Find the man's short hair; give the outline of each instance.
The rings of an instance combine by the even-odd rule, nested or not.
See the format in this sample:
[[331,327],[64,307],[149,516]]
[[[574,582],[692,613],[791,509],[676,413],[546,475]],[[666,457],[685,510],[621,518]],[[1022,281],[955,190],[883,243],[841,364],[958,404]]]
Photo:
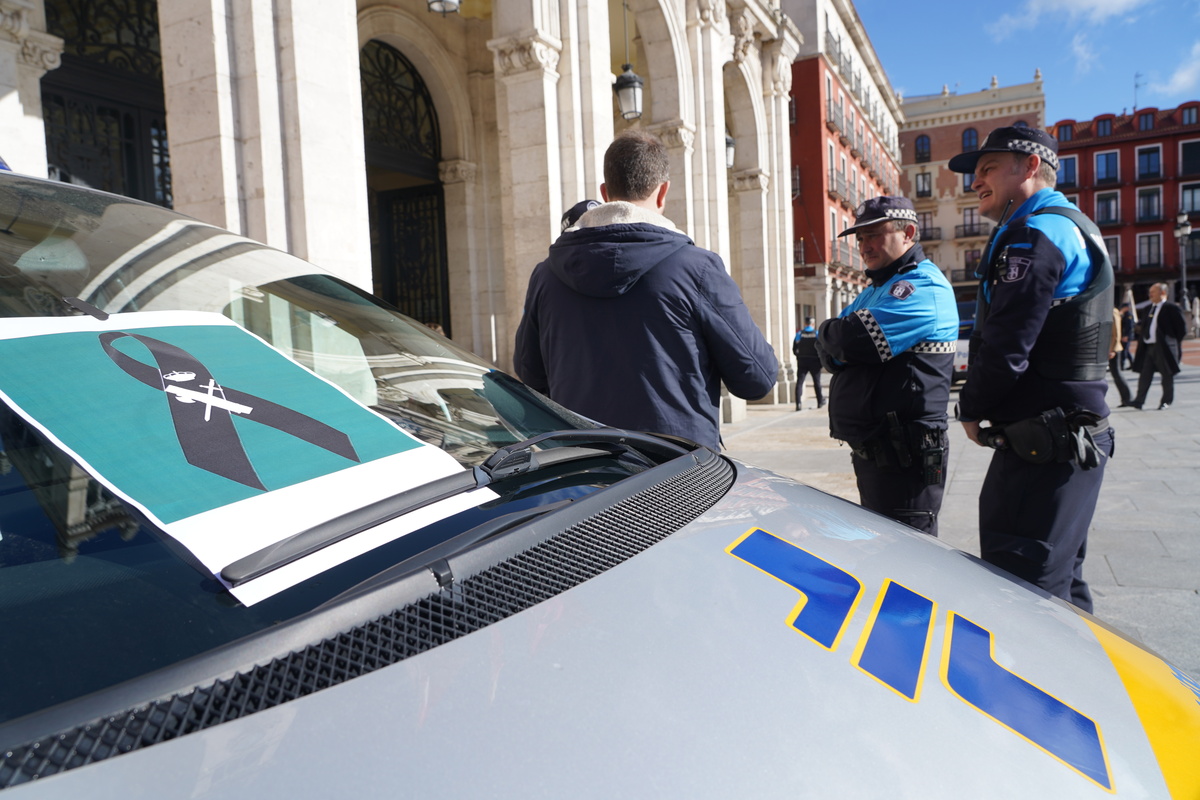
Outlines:
[[913,226],[915,230],[913,235],[912,240],[915,243],[920,241],[920,226],[910,220],[896,219],[898,220],[892,220],[891,223],[895,230],[903,233],[908,226]]
[[632,201],[640,201],[650,196],[658,186],[669,180],[669,157],[666,147],[658,137],[644,130],[632,129],[619,134],[606,151],[604,159],[604,178],[609,199]]

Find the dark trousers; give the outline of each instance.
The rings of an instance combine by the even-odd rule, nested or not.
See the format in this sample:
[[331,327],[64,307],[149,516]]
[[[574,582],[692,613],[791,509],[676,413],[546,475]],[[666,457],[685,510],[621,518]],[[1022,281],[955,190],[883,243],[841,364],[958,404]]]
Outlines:
[[1119,394],[1122,405],[1128,405],[1131,401],[1131,394],[1129,388],[1122,375],[1120,365],[1121,353],[1119,353],[1109,360],[1109,370]]
[[810,361],[806,359],[799,359],[795,391],[795,407],[800,408],[806,376],[810,376],[813,382],[815,395],[819,406],[824,405],[824,398],[821,380],[821,366],[819,361]]
[[994,454],[981,490],[979,502],[980,547],[982,559],[1087,611],[1093,610],[1090,590],[1082,575],[1088,532],[1099,494],[1105,466],[1113,451],[1113,432],[1110,428],[1094,436],[1101,454],[1100,465],[1090,470],[1082,470],[1074,462],[1034,464],[1024,461],[1008,450],[998,450]]
[[1170,404],[1174,402],[1174,374],[1171,368],[1165,346],[1161,341],[1148,345],[1143,343],[1138,347],[1148,347],[1148,352],[1143,360],[1138,382],[1137,394],[1134,400],[1134,404],[1140,406],[1144,404],[1156,371],[1160,373],[1162,386],[1162,396],[1161,403]]
[[918,464],[905,468],[897,466],[880,466],[876,461],[851,455],[862,506],[936,537],[938,533],[937,517],[942,503],[948,464],[948,444],[944,438],[942,480],[937,484],[925,486],[923,468]]

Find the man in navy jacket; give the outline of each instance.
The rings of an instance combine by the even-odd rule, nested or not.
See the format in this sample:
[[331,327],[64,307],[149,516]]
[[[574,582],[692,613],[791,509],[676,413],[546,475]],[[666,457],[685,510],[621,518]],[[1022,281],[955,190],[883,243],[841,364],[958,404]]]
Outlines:
[[606,152],[601,193],[606,202],[585,212],[550,248],[548,258],[537,266],[530,277],[524,315],[516,335],[514,366],[521,380],[566,407],[606,425],[681,436],[713,448],[719,447],[719,405],[721,381],[734,396],[754,400],[767,394],[775,384],[779,365],[772,349],[754,323],[719,255],[698,247],[662,215],[669,186],[669,164],[666,148],[654,134],[634,129],[619,135]]

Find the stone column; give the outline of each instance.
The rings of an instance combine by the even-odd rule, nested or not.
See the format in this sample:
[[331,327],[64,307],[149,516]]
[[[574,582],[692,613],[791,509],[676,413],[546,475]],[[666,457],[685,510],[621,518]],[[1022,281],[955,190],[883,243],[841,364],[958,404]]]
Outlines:
[[461,344],[473,348],[477,344],[474,340],[475,322],[480,314],[481,287],[476,284],[479,270],[471,268],[475,262],[477,224],[475,183],[478,165],[464,160],[444,161],[439,166],[439,179],[442,183],[446,208],[459,208],[463,224],[460,232],[446,237],[449,286],[470,287],[469,296],[451,295],[451,329]]
[[688,231],[698,245],[718,253],[728,262],[730,254],[729,207],[725,158],[725,103],[723,69],[729,59],[731,44],[725,0],[698,0],[695,15],[689,22],[689,46],[696,65],[694,79],[696,125],[693,192],[695,211],[695,223]]
[[[496,335],[499,366],[510,368],[513,340],[521,315],[529,276],[535,265],[545,258],[550,243],[557,234],[562,211],[558,105],[556,85],[559,78],[556,68],[563,47],[559,39],[537,29],[495,39],[487,42],[494,55],[496,82],[502,204],[500,209],[504,241],[504,312],[498,319]],[[505,9],[516,11],[515,4]]]
[[273,7],[249,0],[190,0],[186,3],[161,1],[159,11],[166,102],[176,209],[288,251],[324,267],[355,284],[370,290],[371,274],[361,118],[361,96],[355,8],[316,0],[280,0]]
[[664,215],[689,236],[694,236],[699,221],[695,215],[693,169],[692,165],[695,140],[695,129],[677,119],[652,125],[648,129],[660,138],[668,150],[670,161],[671,187],[668,194]]
[[767,191],[765,212],[767,247],[767,270],[769,281],[770,312],[767,316],[767,337],[779,356],[781,368],[774,394],[776,402],[787,403],[793,400],[795,375],[790,348],[797,327],[795,313],[795,286],[792,252],[794,237],[791,190],[787,177],[791,174],[790,126],[788,108],[792,74],[792,63],[799,50],[799,33],[789,29],[785,17],[777,20],[777,37],[762,47],[762,59],[765,117],[772,175],[780,176]]
[[48,71],[60,66],[63,40],[44,32],[44,22],[32,0],[0,0],[0,156],[16,172],[42,177],[47,175],[47,157],[41,98],[40,78]]
[[560,147],[562,170],[561,194],[564,209],[585,198],[600,199],[599,187],[603,180],[603,156],[614,135],[612,75],[609,59],[609,25],[607,0],[574,0],[563,3],[562,53],[557,69],[561,76],[557,89],[559,108]]

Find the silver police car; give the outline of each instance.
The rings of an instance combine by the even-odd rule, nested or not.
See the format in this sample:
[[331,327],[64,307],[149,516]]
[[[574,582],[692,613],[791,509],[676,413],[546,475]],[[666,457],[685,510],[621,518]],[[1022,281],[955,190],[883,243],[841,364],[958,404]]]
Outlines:
[[579,798],[1014,797],[1197,797],[1200,793],[1200,688],[1195,680],[1099,621],[910,529],[831,496],[678,439],[596,426],[322,270],[234,234],[137,201],[3,173],[0,187],[0,790],[14,798],[513,797]]

